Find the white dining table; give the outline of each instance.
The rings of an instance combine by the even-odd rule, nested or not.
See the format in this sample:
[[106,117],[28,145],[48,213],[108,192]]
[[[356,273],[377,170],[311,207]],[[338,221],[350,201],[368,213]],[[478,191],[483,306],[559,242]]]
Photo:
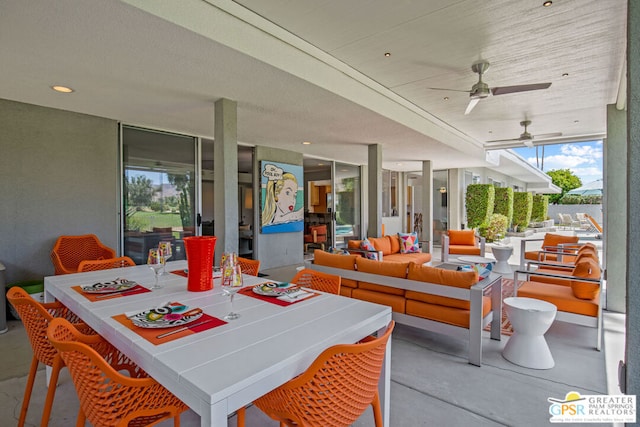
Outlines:
[[[172,273],[159,277],[162,288],[146,293],[124,296],[92,302],[71,287],[122,278],[131,280],[150,288],[154,281],[152,269],[144,265],[134,267],[45,277],[45,301],[57,299],[185,403],[201,417],[201,426],[227,426],[227,419],[230,414],[303,372],[324,349],[338,343],[354,343],[370,334],[383,332],[393,316],[389,307],[335,295],[321,293],[285,307],[240,294],[234,297],[233,308],[241,317],[224,325],[158,345],[153,344],[114,319],[115,315],[153,308],[165,302],[176,301],[194,308],[199,307],[207,314],[222,319],[230,310],[229,297],[222,293],[220,279],[215,279],[212,291],[188,292],[186,278]],[[389,425],[390,358],[391,339],[388,344],[379,389],[385,427]],[[187,261],[167,262],[167,272],[187,268]],[[244,275],[245,287],[264,282],[269,279]]]

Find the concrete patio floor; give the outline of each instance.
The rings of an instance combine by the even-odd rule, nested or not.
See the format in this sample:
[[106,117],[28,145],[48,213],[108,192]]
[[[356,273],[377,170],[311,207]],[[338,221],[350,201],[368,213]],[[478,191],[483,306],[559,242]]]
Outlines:
[[[558,322],[554,323],[545,336],[555,360],[555,367],[548,370],[527,369],[510,363],[502,357],[501,352],[510,337],[504,335],[501,341],[491,341],[487,332],[483,344],[483,367],[477,367],[467,364],[467,342],[401,325],[396,326],[392,339],[391,382],[391,427],[416,426],[544,426],[549,424],[549,397],[561,399],[571,390],[584,394],[620,394],[617,384],[617,362],[623,358],[624,342],[624,314],[605,313],[604,347],[602,352],[595,351],[596,329]],[[0,425],[16,425],[32,353],[21,322],[13,320],[9,322],[9,332],[1,336],[0,371]],[[56,395],[50,427],[63,427],[74,425],[78,407],[78,401],[67,371],[63,370]],[[44,370],[39,369],[28,417],[28,426],[39,425],[41,410],[46,392]],[[277,422],[272,421],[252,406],[247,412],[247,426],[278,426]],[[288,280],[294,275],[296,265],[283,268],[264,271],[271,279]],[[199,417],[190,411],[181,417],[182,426],[199,426]],[[367,410],[354,426],[373,426],[371,411]],[[228,425],[235,426],[235,418],[230,418]],[[519,259],[514,252],[512,263]],[[163,426],[171,426],[173,422],[164,422]]]

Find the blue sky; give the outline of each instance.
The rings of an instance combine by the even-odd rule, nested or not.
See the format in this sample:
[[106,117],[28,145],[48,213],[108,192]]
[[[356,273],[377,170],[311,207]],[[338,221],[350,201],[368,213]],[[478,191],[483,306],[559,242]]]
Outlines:
[[[583,185],[599,179],[603,179],[603,143],[601,140],[581,143],[549,145],[544,146],[544,171],[563,169],[569,169],[577,176],[581,179]],[[533,165],[536,166],[536,148],[525,148],[514,149],[515,152],[524,158]],[[542,147],[538,147],[538,153],[540,160],[542,153]]]

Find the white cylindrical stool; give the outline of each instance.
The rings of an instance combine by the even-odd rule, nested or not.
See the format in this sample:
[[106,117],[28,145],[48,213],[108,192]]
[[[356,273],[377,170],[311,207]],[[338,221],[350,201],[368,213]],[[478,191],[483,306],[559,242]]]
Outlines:
[[491,246],[491,250],[497,262],[493,267],[493,271],[497,273],[506,274],[511,274],[512,272],[511,268],[508,263],[508,261],[511,256],[513,252],[513,247],[509,246]]
[[509,319],[515,332],[509,339],[502,353],[503,357],[513,363],[524,367],[536,369],[548,369],[553,368],[555,364],[544,335],[555,319],[557,307],[549,302],[531,298],[519,297],[510,297],[503,301]]

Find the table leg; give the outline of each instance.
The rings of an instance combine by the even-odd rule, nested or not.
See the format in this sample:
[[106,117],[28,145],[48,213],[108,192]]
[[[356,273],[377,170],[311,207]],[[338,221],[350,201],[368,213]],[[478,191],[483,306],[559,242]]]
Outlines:
[[[388,427],[390,426],[390,388],[391,366],[391,347],[392,341],[390,337],[387,343],[385,354],[385,358],[383,364],[379,381],[379,396],[383,422],[383,426]],[[379,330],[377,335],[380,336],[388,329],[385,326],[383,329]]]
[[227,418],[227,401],[222,401],[216,403],[201,411],[201,427],[206,427],[227,426],[228,423]]

